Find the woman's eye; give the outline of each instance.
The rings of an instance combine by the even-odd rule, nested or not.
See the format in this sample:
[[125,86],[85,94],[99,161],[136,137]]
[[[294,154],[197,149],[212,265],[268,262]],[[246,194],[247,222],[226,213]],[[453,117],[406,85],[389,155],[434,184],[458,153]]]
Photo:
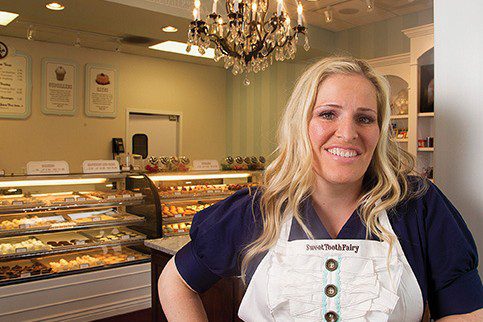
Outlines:
[[362,124],[371,124],[375,122],[375,119],[373,117],[365,116],[361,116],[358,118],[358,122]]
[[328,111],[330,112],[323,112],[319,113],[319,117],[320,117],[324,119],[331,120],[335,117],[335,113]]

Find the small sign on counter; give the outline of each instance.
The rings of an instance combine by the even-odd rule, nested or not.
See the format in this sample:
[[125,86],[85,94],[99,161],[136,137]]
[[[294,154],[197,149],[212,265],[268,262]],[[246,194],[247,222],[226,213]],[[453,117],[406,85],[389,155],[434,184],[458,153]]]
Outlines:
[[217,160],[194,160],[193,163],[193,170],[203,170],[218,171],[220,168],[219,164]]
[[120,172],[120,168],[119,164],[117,160],[85,160],[82,165],[83,169],[83,173],[115,173]]
[[37,175],[58,174],[69,174],[69,164],[65,161],[31,161],[27,163],[27,175]]

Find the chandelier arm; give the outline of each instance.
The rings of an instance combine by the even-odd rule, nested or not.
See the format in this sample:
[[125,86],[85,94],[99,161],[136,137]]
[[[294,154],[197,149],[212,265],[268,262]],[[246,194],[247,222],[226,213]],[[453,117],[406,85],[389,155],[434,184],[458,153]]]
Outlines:
[[212,40],[214,39],[210,39],[217,45],[219,46],[223,54],[234,57],[241,58],[241,54],[240,56],[235,50],[231,49],[226,40],[227,39],[223,39],[216,35],[212,34],[208,35],[216,39]]

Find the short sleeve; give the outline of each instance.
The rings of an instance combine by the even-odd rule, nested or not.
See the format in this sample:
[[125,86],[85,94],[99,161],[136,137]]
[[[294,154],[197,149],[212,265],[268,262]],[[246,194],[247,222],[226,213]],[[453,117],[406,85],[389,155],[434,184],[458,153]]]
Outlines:
[[427,240],[428,302],[432,318],[437,319],[449,315],[469,313],[483,307],[483,287],[477,270],[478,258],[476,246],[473,238],[462,217],[453,205],[435,185],[431,184],[423,200],[425,211],[424,221]]
[[191,241],[180,250],[175,256],[175,264],[179,273],[186,283],[194,290],[201,293],[207,290],[221,278],[239,275],[240,254],[256,234],[257,220],[259,216],[259,207],[256,201],[258,194],[257,190],[242,189],[228,198],[217,203],[196,214],[193,220],[190,232]]

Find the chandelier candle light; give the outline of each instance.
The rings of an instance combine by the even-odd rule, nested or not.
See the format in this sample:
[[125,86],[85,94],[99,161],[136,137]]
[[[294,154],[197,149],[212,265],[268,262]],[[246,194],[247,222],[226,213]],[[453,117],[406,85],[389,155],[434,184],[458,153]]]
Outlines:
[[225,0],[227,16],[226,23],[217,11],[218,0],[213,0],[212,13],[208,15],[207,21],[201,20],[201,0],[194,0],[193,19],[189,27],[186,51],[189,52],[193,46],[197,46],[199,53],[203,55],[212,42],[215,47],[213,59],[217,62],[224,58],[224,65],[227,70],[231,67],[234,75],[245,73],[244,85],[249,85],[248,73],[252,72],[256,73],[267,68],[273,63],[273,58],[277,61],[282,61],[295,58],[299,34],[303,35],[305,39],[303,47],[307,52],[310,48],[307,35],[307,30],[303,25],[302,15],[303,11],[302,5],[299,1],[297,8],[297,22],[296,26],[291,26],[291,20],[284,8],[283,0],[277,0],[277,11],[267,19],[269,0]]

